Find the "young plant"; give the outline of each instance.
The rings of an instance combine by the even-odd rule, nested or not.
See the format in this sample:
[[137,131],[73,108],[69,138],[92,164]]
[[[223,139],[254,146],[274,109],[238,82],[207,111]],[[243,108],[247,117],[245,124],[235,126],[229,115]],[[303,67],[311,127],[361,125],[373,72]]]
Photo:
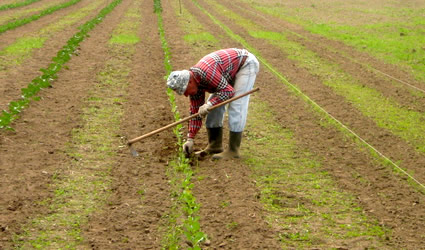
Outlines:
[[68,7],[77,3],[81,1],[82,0],[70,0],[70,1],[53,6],[45,10],[44,10],[40,13],[27,17],[14,21],[10,22],[0,26],[0,34],[4,32],[18,27],[26,24],[33,21],[37,20],[42,17],[50,14],[58,10]]
[[21,7],[26,6],[33,3],[40,1],[41,0],[26,0],[26,1],[15,3],[7,4],[0,6],[0,11],[9,9]]
[[[173,130],[178,139],[177,144],[179,148],[178,156],[177,157],[174,171],[176,172],[183,171],[183,178],[181,188],[182,191],[179,197],[179,201],[183,203],[182,209],[186,217],[183,223],[184,234],[186,237],[190,245],[190,249],[200,249],[200,243],[206,239],[207,235],[201,231],[199,221],[200,217],[197,216],[200,206],[197,202],[192,192],[193,184],[191,181],[193,174],[189,161],[186,157],[182,149],[182,134],[181,130],[183,127],[181,124]],[[162,47],[164,51],[164,64],[167,75],[171,72],[172,68],[170,61],[171,54],[166,40],[163,26],[163,22],[161,14],[162,11],[161,0],[154,0],[154,10],[158,17],[158,22],[160,37],[162,43]],[[167,95],[168,95],[174,117],[176,121],[180,119],[180,117],[175,100],[175,95],[171,89],[167,89]]]
[[[81,42],[88,36],[88,32],[92,30],[96,25],[103,21],[103,18],[115,8],[122,0],[116,0],[103,9],[100,12],[97,16],[80,27],[80,31],[70,38],[65,46],[58,52],[56,56],[52,58],[52,63],[45,69],[43,68],[39,70],[44,74],[33,79],[29,85],[21,90],[22,94],[20,100],[9,103],[8,111],[3,110],[0,116],[0,129],[13,130],[13,129],[10,125],[13,120],[17,119],[19,114],[24,108],[28,106],[31,100],[39,100],[40,98],[35,96],[40,90],[49,87],[54,80],[57,79],[57,74],[65,63],[69,61]],[[75,3],[81,0],[73,0]]]

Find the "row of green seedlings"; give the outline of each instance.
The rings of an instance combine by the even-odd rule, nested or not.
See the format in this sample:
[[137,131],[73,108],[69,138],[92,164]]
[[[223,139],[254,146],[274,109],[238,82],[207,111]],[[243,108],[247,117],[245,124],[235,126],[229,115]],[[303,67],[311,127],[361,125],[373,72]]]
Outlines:
[[[174,170],[178,172],[183,172],[183,179],[181,185],[182,190],[179,196],[179,200],[184,203],[182,208],[186,217],[183,223],[184,233],[191,247],[188,249],[201,249],[200,245],[202,241],[206,240],[207,235],[201,231],[198,212],[200,208],[200,204],[197,203],[192,191],[194,185],[191,181],[193,175],[193,171],[189,163],[189,159],[186,158],[182,148],[182,131],[183,126],[180,124],[172,130],[178,139],[177,144],[179,149],[177,158],[174,164]],[[160,37],[164,54],[164,63],[167,75],[172,71],[172,67],[170,63],[171,55],[165,36],[162,17],[161,15],[162,11],[161,0],[154,0],[154,10],[158,17],[158,22]],[[174,92],[170,89],[167,89],[167,93],[172,109],[173,114],[176,121],[180,119],[180,115],[177,109]],[[176,245],[168,247],[174,248],[178,247],[178,242],[175,242]]]
[[21,7],[26,6],[33,3],[40,1],[41,0],[26,0],[26,1],[15,3],[7,4],[0,6],[0,11],[5,10]]
[[56,11],[70,6],[75,4],[81,1],[82,0],[70,0],[70,1],[56,5],[44,10],[37,14],[10,22],[0,26],[0,34],[5,32],[16,28],[31,22],[37,20],[42,17],[51,14]]
[[234,33],[231,29],[221,22],[200,5],[196,0],[191,1],[202,11],[210,17],[213,22],[225,31],[229,37],[243,45],[246,48],[254,53],[262,64],[264,65],[286,85],[288,86],[292,93],[301,98],[302,100],[311,105],[312,109],[325,118],[327,122],[336,128],[362,148],[367,149],[371,156],[383,165],[388,167],[401,176],[407,176],[409,184],[410,184],[422,193],[425,193],[425,186],[417,180],[405,170],[400,167],[389,158],[380,152],[345,125],[330,114],[323,108],[299,89],[299,88],[292,84],[261,56],[259,52],[244,39],[238,35]]
[[25,108],[27,107],[32,100],[40,100],[40,97],[36,96],[36,95],[40,90],[51,86],[52,83],[57,77],[58,72],[62,69],[64,64],[70,60],[81,42],[88,36],[88,32],[92,30],[96,25],[103,21],[103,18],[117,6],[122,0],[116,0],[101,10],[97,16],[78,28],[81,30],[68,40],[66,45],[59,51],[56,56],[52,58],[52,63],[46,68],[39,69],[43,74],[37,77],[31,81],[26,88],[21,89],[21,99],[9,103],[8,110],[9,111],[3,110],[0,116],[0,129],[13,130],[13,128],[9,124],[19,117],[19,113]]

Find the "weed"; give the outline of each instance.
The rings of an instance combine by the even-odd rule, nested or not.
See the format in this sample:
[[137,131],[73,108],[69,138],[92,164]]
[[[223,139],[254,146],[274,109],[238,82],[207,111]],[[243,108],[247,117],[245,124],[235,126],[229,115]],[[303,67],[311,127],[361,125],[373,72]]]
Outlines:
[[[254,8],[264,13],[275,16],[287,21],[301,25],[306,29],[312,32],[334,40],[338,40],[354,47],[361,51],[366,51],[381,59],[398,66],[402,66],[407,71],[413,71],[416,77],[421,81],[425,81],[425,50],[421,49],[425,42],[422,28],[425,21],[423,17],[423,8],[404,8],[390,7],[391,3],[387,6],[380,9],[373,9],[361,7],[354,10],[349,8],[343,8],[347,11],[350,11],[350,16],[357,16],[356,20],[356,24],[332,21],[330,17],[336,17],[337,20],[353,20],[353,18],[348,19],[344,18],[335,13],[335,6],[328,8],[309,10],[305,8],[300,9],[296,14],[293,9],[282,6],[265,6],[260,3],[253,3]],[[321,15],[326,16],[326,19],[316,16]],[[332,15],[326,14],[332,11]]]
[[[217,25],[224,30],[229,37],[240,43],[246,48],[256,55],[256,56],[263,65],[280,79],[281,79],[284,84],[288,86],[290,91],[307,103],[311,105],[312,109],[323,117],[322,122],[325,122],[335,127],[356,143],[361,149],[365,149],[381,164],[392,168],[395,172],[400,173],[402,169],[387,157],[383,155],[353,132],[346,126],[338,120],[337,120],[325,110],[301,91],[298,87],[291,83],[280,73],[262,57],[260,53],[240,36],[236,34],[228,27],[198,4],[196,0],[192,0],[198,8],[206,14]],[[421,192],[425,192],[422,185],[418,184],[406,171],[402,173],[409,176],[409,183],[410,183]],[[233,12],[231,16],[236,17],[238,21],[243,27],[247,27],[248,31],[251,23],[249,20],[245,22],[240,21],[245,19],[241,19],[235,14]],[[220,4],[215,6],[222,8]],[[256,32],[259,30],[253,30],[250,32]],[[227,14],[230,11],[226,11]]]
[[133,34],[116,34],[118,35],[113,35],[112,39],[110,39],[110,43],[115,44],[113,43],[124,44],[135,44],[139,42],[140,40],[140,39],[137,35]]
[[232,222],[226,225],[226,226],[229,230],[233,230],[237,228],[239,225],[237,222]]
[[41,0],[25,0],[25,1],[14,3],[7,4],[3,5],[0,6],[0,11],[14,8],[22,7],[39,1]]
[[[198,213],[200,206],[193,195],[192,190],[194,184],[191,181],[193,175],[193,171],[189,164],[189,160],[186,158],[182,149],[182,132],[181,134],[182,124],[174,128],[173,131],[178,139],[177,144],[179,148],[177,159],[170,165],[173,165],[173,171],[168,171],[174,183],[177,182],[178,175],[182,176],[180,190],[182,190],[179,196],[178,200],[184,204],[180,207],[186,217],[185,218],[182,226],[169,224],[169,232],[164,242],[164,247],[173,249],[176,248],[179,240],[179,234],[182,228],[187,240],[191,243],[191,249],[200,249],[200,244],[208,236],[200,230],[200,226]],[[170,51],[165,36],[162,17],[161,15],[162,9],[160,0],[154,0],[154,10],[158,18],[158,27],[165,56],[164,65],[168,76],[172,69],[170,62]],[[167,89],[167,95],[168,95],[175,121],[181,119],[175,101],[175,95],[171,89]],[[178,216],[178,211],[177,213],[170,217],[174,220],[168,222],[176,222],[175,218]],[[173,206],[178,209],[178,203]]]
[[[183,4],[178,7],[176,2],[174,2],[173,6],[175,10],[176,16],[179,16],[178,19],[180,26],[184,30],[185,34],[183,40],[187,43],[191,45],[192,53],[198,57],[202,57],[205,50],[217,45],[218,39],[214,36],[207,30],[205,28],[185,7]],[[182,16],[179,13],[179,7],[181,7]]]
[[22,99],[9,103],[8,111],[4,110],[0,116],[0,129],[13,130],[13,129],[10,125],[13,121],[18,118],[20,112],[29,105],[32,100],[37,100],[36,94],[42,89],[50,86],[53,81],[57,79],[57,73],[61,70],[63,65],[71,59],[71,57],[78,47],[81,42],[88,36],[88,32],[92,30],[98,23],[102,22],[104,17],[114,9],[122,0],[116,0],[104,8],[103,8],[97,16],[80,27],[80,31],[70,38],[65,46],[58,52],[56,56],[52,58],[52,63],[47,68],[39,69],[43,74],[33,79],[29,85],[21,90],[22,94],[21,95]]
[[231,203],[230,201],[222,201],[220,205],[220,207],[224,208],[228,207]]
[[[72,132],[72,142],[66,152],[71,156],[78,157],[78,160],[70,162],[69,172],[54,180],[53,186],[55,195],[50,204],[50,212],[44,217],[34,219],[31,224],[26,226],[26,236],[15,241],[18,246],[24,248],[76,248],[82,241],[81,226],[87,222],[88,215],[100,206],[105,203],[110,189],[111,182],[109,178],[109,172],[114,163],[115,150],[118,139],[114,136],[118,128],[122,111],[120,105],[110,105],[113,99],[124,96],[126,84],[124,80],[127,76],[128,72],[120,74],[114,74],[116,84],[109,84],[106,89],[110,92],[105,93],[106,83],[101,83],[91,92],[92,98],[87,99],[88,107],[83,110],[84,113],[82,117],[86,125]],[[117,6],[121,1],[115,1],[102,10],[98,17],[103,17]],[[128,57],[119,62],[115,61],[117,68],[124,64],[128,67],[132,63]],[[115,48],[117,54],[123,54],[122,48]],[[115,73],[111,68],[105,68],[105,72],[109,70]],[[92,173],[95,168],[96,174]]]
[[[354,198],[338,189],[332,179],[322,168],[319,162],[311,157],[310,153],[297,149],[295,139],[292,132],[279,126],[274,122],[272,113],[267,105],[254,97],[251,101],[251,120],[247,127],[247,131],[250,136],[246,143],[249,152],[246,162],[252,167],[257,184],[261,191],[261,200],[269,212],[268,222],[286,229],[279,237],[283,244],[296,247],[307,247],[313,245],[317,246],[339,238],[350,239],[366,235],[370,236],[375,245],[379,246],[379,240],[388,232],[374,221],[364,216],[363,211],[355,202]],[[310,224],[319,225],[321,229],[316,228],[312,229]],[[262,147],[263,142],[274,147]],[[357,236],[352,232],[358,232]],[[265,119],[268,123],[264,124]]]
[[18,27],[26,24],[33,21],[37,20],[42,17],[50,14],[58,10],[68,7],[77,3],[81,1],[82,0],[70,0],[70,1],[53,6],[47,9],[42,11],[41,13],[37,14],[14,21],[8,23],[3,25],[0,25],[0,34],[4,32]]

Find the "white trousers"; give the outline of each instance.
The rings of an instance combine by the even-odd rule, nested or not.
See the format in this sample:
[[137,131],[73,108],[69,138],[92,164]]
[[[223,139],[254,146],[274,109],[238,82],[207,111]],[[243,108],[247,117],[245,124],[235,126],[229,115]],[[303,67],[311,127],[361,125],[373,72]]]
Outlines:
[[[212,128],[223,127],[223,122],[225,111],[225,106],[228,106],[229,129],[233,132],[242,132],[245,128],[248,110],[249,98],[250,96],[248,95],[232,102],[227,105],[217,108],[209,112],[206,118],[206,128]],[[255,82],[256,76],[259,71],[259,63],[257,59],[253,54],[249,53],[247,58],[241,69],[238,72],[235,77],[235,82],[234,86],[235,92],[235,97],[249,91],[253,88]],[[212,98],[214,94],[211,94],[208,99]]]

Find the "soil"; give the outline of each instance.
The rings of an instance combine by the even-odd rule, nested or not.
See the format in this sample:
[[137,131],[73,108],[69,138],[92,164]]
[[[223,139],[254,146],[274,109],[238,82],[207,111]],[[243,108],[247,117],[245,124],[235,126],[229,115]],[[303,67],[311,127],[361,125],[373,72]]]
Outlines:
[[[104,8],[110,1],[105,1],[99,7],[84,18],[49,38],[45,43],[43,47],[39,49],[35,49],[31,57],[27,59],[20,65],[11,67],[6,65],[0,72],[0,80],[2,83],[0,87],[0,110],[7,109],[8,102],[19,99],[21,93],[21,89],[27,86],[32,80],[41,74],[40,69],[47,68],[53,58],[57,53],[72,36],[78,32],[78,27],[94,17],[98,13],[100,9]],[[64,16],[88,5],[91,1],[84,0],[67,8],[62,9],[52,14],[39,19],[39,20],[6,32],[0,36],[0,49],[3,49],[12,44],[19,38],[31,34],[35,31],[38,31],[44,27],[57,21]]]
[[[56,4],[48,5],[49,4],[54,2],[52,1],[39,1],[28,5],[20,7],[3,10],[2,11],[2,19],[1,17],[0,25],[2,25],[6,24],[10,22],[16,21],[16,19],[26,18],[33,15],[37,14],[41,12],[40,10],[46,9],[45,5],[46,6],[53,6]],[[7,4],[11,4],[4,1],[0,2],[0,6],[6,5]],[[65,2],[67,0],[62,0],[60,1],[54,1],[58,4]],[[18,3],[18,1],[16,1],[12,3]],[[21,13],[17,16],[16,15],[17,13]]]
[[[425,211],[416,205],[423,206],[424,199],[423,195],[406,184],[406,178],[397,176],[388,169],[376,164],[364,151],[359,151],[357,146],[343,138],[341,134],[333,129],[325,129],[319,125],[320,118],[312,114],[303,102],[298,99],[288,95],[288,90],[278,79],[263,68],[256,83],[261,89],[259,94],[261,99],[267,101],[283,126],[295,131],[301,148],[308,148],[323,159],[323,163],[334,176],[343,188],[355,194],[368,213],[393,230],[393,237],[390,241],[390,245],[407,247],[412,249],[421,247],[424,235],[416,233],[418,229],[423,228],[425,224]],[[348,126],[385,155],[390,155],[393,160],[402,160],[404,167],[415,171],[415,177],[423,183],[425,179],[423,168],[425,164],[425,157],[421,154],[415,152],[414,148],[390,133],[378,127],[370,120],[364,117],[348,103],[320,83],[319,79],[302,69],[272,46],[261,40],[254,39],[240,29],[234,27],[233,31],[245,39],[252,46],[258,49],[266,59],[288,78],[290,82],[296,84],[305,93],[331,114]],[[256,19],[251,15],[247,16],[242,11],[237,14],[250,18],[265,27],[272,23],[285,27],[289,27],[293,24],[287,24],[280,20],[266,21],[262,19]],[[229,27],[233,27],[234,23],[221,14],[208,7],[205,1],[200,1],[205,8]],[[368,61],[368,57],[357,58],[358,53],[353,53],[352,57],[379,68],[385,63],[376,64],[376,59]],[[358,173],[371,184],[365,188],[356,177]],[[212,25],[207,27],[214,34],[222,33],[216,26]],[[323,49],[313,47],[314,43],[308,43],[307,48],[321,52]],[[351,51],[340,43],[336,50]],[[231,7],[230,2],[218,1],[223,5]],[[198,20],[209,20],[200,14]],[[242,5],[244,9],[250,9],[248,5],[237,3]],[[190,13],[197,13],[194,7]],[[230,42],[228,47],[236,46]],[[294,117],[298,118],[295,124]],[[410,98],[409,94],[404,98]]]
[[[167,164],[175,154],[175,143],[176,139],[171,130],[167,130],[134,144],[134,148],[139,154],[138,158],[132,156],[129,149],[125,148],[118,153],[117,159],[118,165],[112,170],[113,186],[113,192],[108,201],[105,209],[89,218],[89,223],[84,232],[84,236],[88,241],[87,246],[93,249],[108,249],[113,248],[124,249],[138,249],[141,245],[145,249],[161,249],[161,237],[160,230],[163,223],[162,218],[169,212],[171,204],[170,195],[171,191],[166,174]],[[133,60],[134,64],[130,77],[129,96],[126,105],[120,133],[128,139],[134,138],[164,126],[173,121],[173,117],[163,82],[162,76],[166,74],[163,65],[163,54],[158,32],[157,16],[153,12],[152,1],[143,0],[141,6],[150,6],[142,11],[142,23],[139,33],[141,41],[137,46],[135,55]],[[143,198],[140,194],[138,190],[143,190]],[[150,25],[142,25],[147,22]]]
[[[52,176],[63,172],[70,159],[65,153],[66,144],[70,142],[72,129],[80,127],[82,122],[80,117],[88,91],[108,56],[107,42],[113,29],[130,4],[130,0],[124,1],[97,26],[80,46],[79,53],[67,65],[70,70],[62,70],[53,86],[40,92],[41,101],[32,103],[13,124],[15,132],[0,131],[0,244],[0,248],[13,248],[12,235],[22,233],[22,226],[33,218],[50,212],[40,202],[52,196]],[[394,231],[386,241],[388,248],[418,249],[423,248],[425,221],[425,196],[408,184],[405,177],[396,175],[392,170],[379,164],[367,153],[332,127],[326,128],[320,125],[322,118],[310,110],[307,104],[289,93],[287,87],[263,66],[255,84],[262,89],[255,95],[269,104],[281,125],[294,131],[300,148],[306,148],[323,160],[322,164],[342,189],[355,195],[367,215]],[[175,138],[170,129],[133,145],[141,155],[134,159],[126,148],[117,149],[116,164],[111,173],[112,192],[104,208],[92,214],[82,229],[84,241],[82,247],[96,249],[160,249],[163,235],[161,225],[171,206],[170,187],[166,172],[169,162],[176,154]],[[259,192],[253,180],[250,168],[240,160],[218,162],[207,159],[195,166],[194,194],[200,205],[201,229],[209,236],[210,242],[202,249],[279,249],[280,244],[277,238],[280,229],[269,226],[264,219],[267,213],[258,199]],[[374,122],[360,114],[355,108],[322,84],[318,79],[299,67],[271,45],[251,37],[221,13],[217,13],[201,0],[200,4],[260,51],[263,57],[314,100],[382,152],[412,171],[420,181],[425,182],[425,157],[401,139],[376,126]],[[125,112],[121,125],[120,135],[128,139],[141,135],[173,122],[173,117],[165,90],[163,52],[158,33],[157,17],[153,10],[153,1],[143,0],[142,26],[139,32],[141,39],[133,59],[134,66],[129,79],[128,101],[124,105]],[[391,82],[321,46],[328,43],[336,51],[343,51],[345,55],[403,79],[413,79],[408,74],[340,43],[315,36],[292,24],[270,17],[272,21],[251,14],[255,10],[240,1],[218,1],[224,5],[237,10],[236,4],[246,11],[237,12],[270,30],[278,31],[284,28],[303,35],[310,40],[290,36],[295,41],[300,42],[326,59],[333,60],[362,83],[395,98],[405,105],[422,112],[425,102],[410,95],[408,90],[387,83]],[[16,91],[37,75],[39,65],[47,65],[50,59],[73,33],[77,25],[59,33],[30,59],[16,69],[2,72],[1,103],[20,94]],[[183,35],[169,1],[162,1],[164,23],[168,44],[171,49],[173,69],[185,69],[196,63],[200,56],[192,52],[191,47],[181,39]],[[188,0],[183,0],[184,5],[216,37],[226,37],[225,33]],[[65,14],[60,11],[47,18],[18,28],[21,34],[30,33]],[[180,113],[184,116],[188,113],[188,99],[178,96],[177,101]],[[196,139],[197,150],[206,146],[206,130],[202,129]],[[11,32],[1,35],[2,43],[15,40],[18,33]],[[222,47],[242,47],[228,38]],[[367,186],[359,179],[359,175],[367,180]],[[139,192],[141,185],[144,189],[143,199]],[[78,9],[84,4],[80,4],[69,8]],[[220,48],[211,47],[211,52]],[[222,202],[228,202],[225,208]]]
[[[101,66],[107,51],[105,47],[99,46],[99,41],[107,41],[113,25],[120,16],[111,16],[93,30],[92,37],[83,42],[80,49],[81,56],[76,56],[66,65],[70,68],[59,73],[59,79],[51,87],[40,92],[41,101],[32,103],[21,115],[20,119],[16,120],[13,125],[15,132],[0,131],[0,174],[1,178],[0,187],[2,191],[0,198],[0,245],[6,248],[10,247],[13,234],[21,232],[21,224],[36,216],[40,216],[50,211],[38,203],[52,196],[52,191],[49,186],[52,182],[53,175],[61,174],[68,162],[72,160],[65,154],[66,144],[70,141],[72,129],[80,126],[83,101],[91,84],[96,81],[96,74]],[[21,67],[23,72],[30,72],[35,65],[26,64]],[[44,53],[55,53],[54,48],[46,47]],[[18,75],[14,77],[18,80],[27,76]],[[68,40],[60,37],[66,34],[58,34],[57,39]]]

